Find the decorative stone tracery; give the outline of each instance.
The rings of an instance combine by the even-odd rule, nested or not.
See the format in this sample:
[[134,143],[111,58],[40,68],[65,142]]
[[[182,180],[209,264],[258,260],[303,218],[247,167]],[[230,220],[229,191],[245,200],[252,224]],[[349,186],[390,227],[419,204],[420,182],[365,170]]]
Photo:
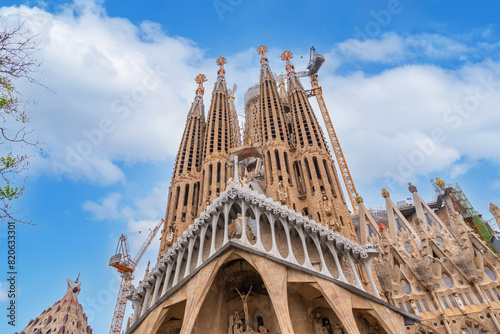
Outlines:
[[[128,296],[136,305],[142,305],[142,307],[134,307],[133,323],[142,315],[162,296],[177,285],[193,271],[200,266],[221,247],[231,241],[250,248],[271,258],[304,268],[313,273],[330,277],[351,285],[362,291],[366,291],[356,269],[357,262],[361,265],[370,283],[371,290],[376,297],[380,296],[372,276],[371,264],[378,255],[378,250],[371,244],[360,246],[331,230],[271,199],[239,184],[239,182],[229,186],[195,221],[172,246],[133,293]],[[261,230],[268,223],[270,231],[270,247],[266,248]],[[318,265],[312,265],[310,250],[317,255]],[[329,270],[325,258],[333,259],[334,270]],[[292,247],[292,240],[298,241],[301,247],[297,248]],[[255,238],[255,242],[251,243],[247,229]],[[229,227],[234,224],[235,232],[231,236]],[[249,225],[250,211],[253,213],[252,226]],[[303,257],[304,261],[299,263],[296,255]],[[347,263],[347,268],[341,265],[341,261]],[[347,272],[351,280],[346,278]],[[282,233],[284,238],[278,238]],[[287,252],[279,251],[284,248]]]

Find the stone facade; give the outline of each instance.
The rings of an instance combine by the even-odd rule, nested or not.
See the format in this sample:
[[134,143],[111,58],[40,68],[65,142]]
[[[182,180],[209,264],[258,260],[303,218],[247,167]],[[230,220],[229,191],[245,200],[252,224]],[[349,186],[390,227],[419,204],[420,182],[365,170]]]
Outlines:
[[492,203],[490,203],[490,211],[494,217],[498,225],[500,226],[500,208]]
[[256,332],[297,334],[400,333],[405,332],[405,324],[419,323],[418,316],[389,303],[372,265],[380,255],[372,244],[360,245],[340,184],[336,169],[321,128],[291,61],[292,52],[284,52],[281,59],[285,61],[286,82],[277,82],[266,57],[267,48],[262,46],[257,50],[261,56],[260,82],[245,93],[245,125],[240,135],[233,93],[226,86],[225,57],[217,59],[219,67],[206,122],[203,113],[203,76],[197,76],[198,87],[194,103],[190,111],[174,169],[158,261],[137,288],[133,287],[127,297],[132,303],[134,312],[127,329],[127,334],[154,333],[222,333],[235,334]]
[[[438,178],[436,184],[440,191],[437,202],[425,203],[413,185],[408,186],[414,202],[394,204],[387,189],[382,191],[387,210],[369,212],[358,195],[359,214],[351,215],[347,207],[335,166],[320,126],[308,100],[308,96],[294,70],[291,52],[284,52],[282,58],[286,63],[285,82],[277,82],[266,57],[267,48],[262,46],[257,50],[261,56],[260,82],[245,93],[245,123],[241,142],[233,93],[226,88],[224,58],[217,59],[219,69],[206,122],[203,111],[203,80],[198,77],[197,95],[190,111],[174,169],[158,263],[128,298],[132,300],[134,311],[127,333],[222,333],[235,334],[255,332],[340,334],[344,333],[456,333],[475,334],[500,333],[498,317],[500,313],[500,261],[492,246],[475,233],[487,227],[473,211],[464,209],[464,202],[457,203],[457,195]],[[491,211],[498,222],[500,218],[498,207],[491,205]]]
[[87,322],[87,317],[83,311],[81,304],[78,302],[77,297],[80,292],[81,283],[74,281],[67,280],[68,286],[67,291],[62,299],[54,303],[54,305],[43,311],[40,316],[30,321],[24,330],[18,334],[60,334],[68,333],[79,334],[92,334],[93,331]]
[[419,195],[416,187],[410,184],[409,188],[414,202],[394,204],[386,190],[381,193],[386,202],[386,211],[368,211],[360,198],[359,205],[359,216],[354,217],[361,243],[372,243],[378,245],[381,253],[375,267],[384,295],[391,304],[421,317],[422,323],[406,326],[407,333],[484,333],[500,333],[499,317],[500,313],[500,263],[499,258],[465,221],[454,201],[452,187],[448,187],[441,183],[442,188],[436,202],[427,204]]
[[198,86],[195,99],[188,115],[186,126],[177,156],[170,188],[159,256],[159,259],[203,210],[234,180],[234,156],[240,157],[236,168],[244,178],[262,193],[336,231],[352,240],[357,240],[334,163],[322,130],[291,62],[291,53],[285,52],[287,89],[284,82],[277,83],[265,55],[267,48],[259,48],[261,56],[260,84],[251,88],[245,95],[246,120],[243,132],[243,146],[239,130],[233,92],[227,89],[224,65],[227,61],[222,57],[217,60],[219,67],[217,80],[214,86],[210,108],[205,122],[203,100],[203,74],[197,77]]

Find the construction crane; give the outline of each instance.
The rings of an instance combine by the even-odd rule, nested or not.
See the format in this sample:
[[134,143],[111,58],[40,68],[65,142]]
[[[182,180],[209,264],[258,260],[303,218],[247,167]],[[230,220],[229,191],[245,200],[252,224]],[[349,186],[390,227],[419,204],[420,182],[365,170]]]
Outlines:
[[109,265],[117,269],[122,278],[110,330],[109,334],[120,334],[125,313],[127,301],[126,297],[129,291],[131,283],[134,277],[133,274],[138,264],[142,258],[164,221],[163,218],[153,229],[137,254],[133,260],[131,258],[128,243],[126,238],[123,234],[120,236],[115,254],[110,259]]
[[[317,100],[328,134],[330,138],[341,173],[355,214],[358,213],[358,205],[356,199],[358,195],[350,172],[338,139],[331,120],[330,116],[323,98],[322,90],[318,83],[317,74],[325,60],[325,58],[321,55],[316,53],[314,46],[310,48],[310,60],[306,71],[295,72],[297,77],[303,77],[308,76],[310,77],[312,89],[307,94],[308,97],[315,96]],[[283,74],[277,77],[279,81],[284,81],[285,75]]]

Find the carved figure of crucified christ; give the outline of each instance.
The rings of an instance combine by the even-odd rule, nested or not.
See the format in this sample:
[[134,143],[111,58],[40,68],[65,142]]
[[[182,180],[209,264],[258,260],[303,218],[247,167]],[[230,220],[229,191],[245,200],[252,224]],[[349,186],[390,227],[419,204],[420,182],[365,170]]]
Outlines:
[[246,331],[250,331],[250,323],[248,307],[248,303],[247,301],[248,297],[250,294],[253,286],[251,286],[247,294],[242,294],[237,288],[236,290],[240,296],[242,300],[243,304],[244,313],[245,319],[245,329]]

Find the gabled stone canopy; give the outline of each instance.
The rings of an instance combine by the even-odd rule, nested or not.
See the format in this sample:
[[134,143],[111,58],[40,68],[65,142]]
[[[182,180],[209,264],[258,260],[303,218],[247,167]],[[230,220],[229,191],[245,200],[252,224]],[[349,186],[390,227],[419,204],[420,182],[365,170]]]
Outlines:
[[[128,297],[134,304],[133,323],[160,299],[171,290],[175,290],[182,281],[212,258],[217,251],[229,242],[241,246],[265,257],[307,272],[328,278],[361,293],[368,291],[380,300],[377,284],[372,277],[371,263],[379,254],[375,246],[368,244],[361,246],[305,216],[249,188],[237,183],[229,186],[207,208],[172,246],[136,289],[132,289]],[[364,284],[360,275],[360,269],[366,275]],[[263,228],[271,229],[263,234]],[[240,230],[240,235],[231,233]]]

